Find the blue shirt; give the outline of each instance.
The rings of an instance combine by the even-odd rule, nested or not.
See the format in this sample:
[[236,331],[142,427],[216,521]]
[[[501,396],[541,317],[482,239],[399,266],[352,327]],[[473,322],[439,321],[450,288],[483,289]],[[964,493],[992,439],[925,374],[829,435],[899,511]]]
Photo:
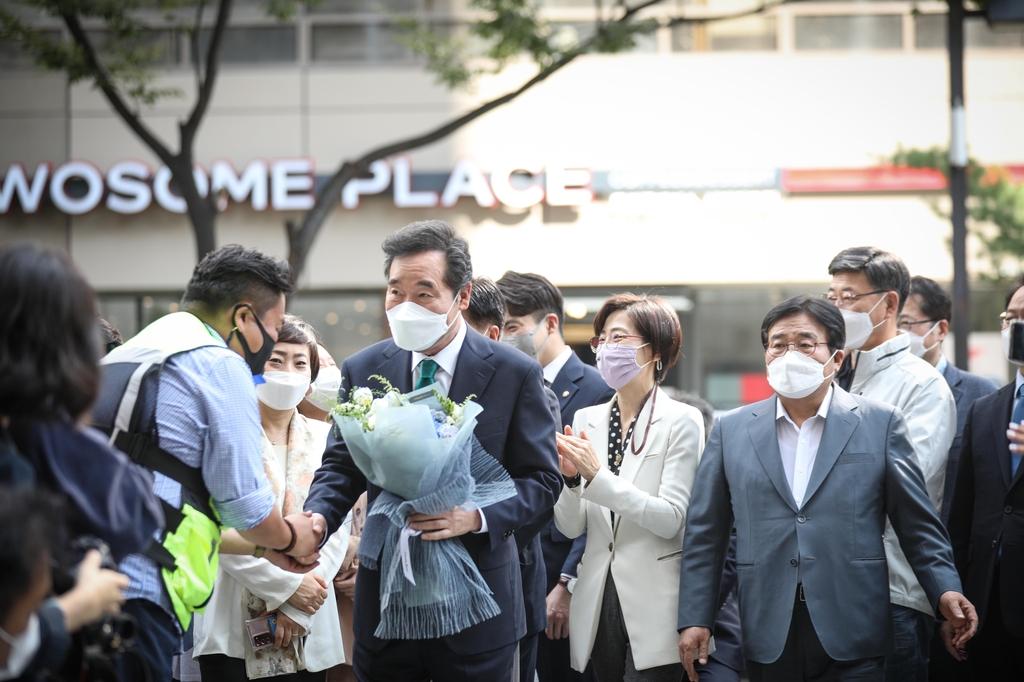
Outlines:
[[[268,517],[274,506],[273,492],[262,465],[261,424],[253,377],[244,360],[221,341],[220,346],[203,347],[171,358],[166,363],[160,379],[156,416],[160,447],[192,467],[201,467],[204,480],[223,525],[241,530],[252,528]],[[126,599],[144,599],[158,604],[177,622],[157,564],[138,553],[124,558],[119,567],[131,580]],[[157,472],[154,476],[154,492],[174,507],[181,503],[181,485]],[[220,336],[210,330],[219,341]]]

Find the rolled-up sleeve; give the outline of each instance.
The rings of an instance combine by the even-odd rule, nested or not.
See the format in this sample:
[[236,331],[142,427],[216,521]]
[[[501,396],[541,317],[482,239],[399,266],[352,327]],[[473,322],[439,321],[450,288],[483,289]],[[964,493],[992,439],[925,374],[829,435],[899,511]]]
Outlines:
[[241,530],[246,530],[257,525],[270,514],[274,506],[273,492],[263,469],[261,446],[261,428],[257,399],[252,377],[241,363],[230,357],[225,357],[212,367],[204,385],[201,399],[204,405],[207,421],[202,469],[204,480],[213,500],[214,506],[224,525]]

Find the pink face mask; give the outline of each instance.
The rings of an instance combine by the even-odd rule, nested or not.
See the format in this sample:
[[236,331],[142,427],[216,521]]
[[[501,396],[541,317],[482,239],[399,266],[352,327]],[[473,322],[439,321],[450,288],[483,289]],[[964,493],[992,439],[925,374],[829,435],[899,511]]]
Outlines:
[[623,344],[602,344],[597,354],[597,366],[603,379],[611,389],[617,390],[628,384],[650,361],[641,367],[636,361],[636,356],[639,349],[650,344],[644,344],[640,346],[631,346]]

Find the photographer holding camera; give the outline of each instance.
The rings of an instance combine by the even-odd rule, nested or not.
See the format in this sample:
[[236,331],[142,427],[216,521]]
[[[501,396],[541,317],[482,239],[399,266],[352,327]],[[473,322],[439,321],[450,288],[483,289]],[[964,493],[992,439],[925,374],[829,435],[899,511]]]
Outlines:
[[[101,567],[103,551],[109,552],[108,564],[145,547],[165,521],[149,475],[108,444],[103,435],[84,425],[86,412],[95,399],[99,382],[97,363],[100,353],[99,320],[91,288],[66,255],[25,244],[0,249],[0,483],[13,486],[51,493],[62,500],[65,512],[36,498],[13,505],[16,495],[3,495],[8,516],[17,519],[6,532],[28,532],[24,537],[44,545],[30,545],[22,555],[5,557],[3,581],[5,589],[28,564],[31,586],[10,593],[18,598],[2,605],[11,612],[4,615],[1,652],[9,647],[2,678],[37,675],[46,669],[56,674],[72,646],[69,634],[120,610],[128,584],[126,576]],[[106,654],[117,655],[124,642],[110,635],[131,624],[106,619],[102,626],[78,637],[71,667],[85,655],[107,646]],[[55,533],[30,532],[34,518],[43,516]],[[55,591],[60,596],[30,608]],[[66,670],[63,674],[78,679],[79,670]],[[53,575],[40,567],[55,565]]]

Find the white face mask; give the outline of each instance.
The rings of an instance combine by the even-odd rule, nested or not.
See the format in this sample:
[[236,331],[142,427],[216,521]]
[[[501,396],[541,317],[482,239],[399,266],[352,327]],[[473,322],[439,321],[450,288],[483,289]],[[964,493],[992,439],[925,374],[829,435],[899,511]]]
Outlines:
[[342,380],[340,369],[334,365],[321,368],[315,381],[311,385],[313,391],[306,396],[307,401],[321,410],[328,410],[332,401],[338,401]]
[[[798,351],[790,351],[781,357],[777,358],[767,365],[768,382],[774,391],[780,396],[792,399],[800,399],[808,396],[815,392],[826,379],[823,373],[824,364]],[[835,372],[826,378],[831,379]],[[835,356],[834,352],[829,360]]]
[[499,338],[501,342],[516,348],[532,358],[537,359],[538,355],[550,338],[550,334],[547,335],[539,348],[535,344],[535,336],[540,327],[537,327],[531,332],[514,335],[503,335]]
[[269,407],[276,410],[289,410],[295,408],[303,399],[310,385],[309,377],[296,373],[275,371],[262,374],[266,382],[257,386],[257,394],[260,401]]
[[842,309],[840,311],[844,319],[846,331],[846,338],[845,351],[858,350],[867,341],[874,329],[882,324],[885,320],[873,325],[869,314],[887,297],[883,296],[868,312],[858,312]]
[[402,349],[415,352],[422,352],[432,347],[451,327],[459,319],[457,315],[450,325],[446,319],[459,298],[457,294],[447,312],[443,314],[435,313],[415,303],[409,301],[399,304],[387,311],[387,315],[394,342]]
[[1024,361],[1018,360],[1014,360],[1010,358],[1011,332],[1013,325],[1012,323],[1011,325],[1001,331],[1002,343],[1003,343],[1004,355],[1010,363],[1020,366],[1024,366]]
[[40,633],[38,617],[36,613],[32,613],[29,618],[27,626],[23,632],[14,637],[0,627],[0,637],[10,646],[6,666],[0,669],[0,679],[14,679],[19,677],[33,659],[40,645]]
[[925,335],[921,336],[913,332],[908,332],[908,336],[910,341],[910,352],[918,357],[923,358],[927,352],[939,345],[940,341],[937,341],[929,346],[925,346],[925,340],[937,327],[940,322],[936,322]]

